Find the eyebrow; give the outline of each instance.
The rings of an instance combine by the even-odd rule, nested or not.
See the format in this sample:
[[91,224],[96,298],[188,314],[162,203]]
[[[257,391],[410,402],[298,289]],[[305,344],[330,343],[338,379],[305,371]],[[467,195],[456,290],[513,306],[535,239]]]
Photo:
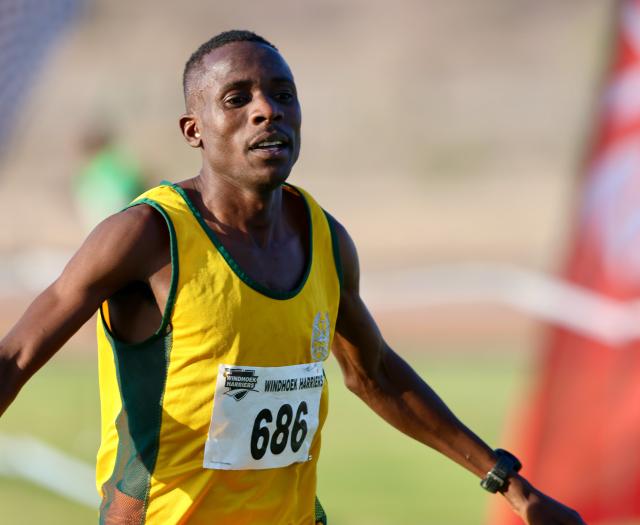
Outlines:
[[[246,88],[252,85],[253,82],[250,80],[237,80],[226,83],[221,89],[220,92],[226,92],[233,89],[239,89]],[[295,85],[293,78],[285,76],[278,77],[273,77],[270,82],[280,84],[285,83]]]
[[224,92],[228,91],[232,89],[242,88],[246,88],[252,84],[252,82],[248,80],[235,80],[237,81],[232,81],[227,83],[223,85],[220,91]]
[[273,82],[278,83],[286,83],[295,84],[293,78],[289,77],[276,77],[272,79]]

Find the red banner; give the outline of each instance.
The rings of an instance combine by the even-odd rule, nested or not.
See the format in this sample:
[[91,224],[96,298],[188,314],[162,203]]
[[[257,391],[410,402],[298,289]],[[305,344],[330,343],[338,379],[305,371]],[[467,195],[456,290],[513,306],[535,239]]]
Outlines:
[[[636,340],[613,346],[558,327],[549,331],[542,354],[539,377],[533,399],[516,433],[519,438],[511,449],[522,459],[524,475],[543,491],[577,509],[589,525],[621,523],[640,518],[640,341]],[[632,303],[640,298],[640,0],[626,0],[620,3],[617,40],[613,65],[601,102],[593,148],[585,168],[577,226],[565,275],[567,281],[611,299]],[[497,504],[488,523],[512,524],[521,523],[503,504]]]

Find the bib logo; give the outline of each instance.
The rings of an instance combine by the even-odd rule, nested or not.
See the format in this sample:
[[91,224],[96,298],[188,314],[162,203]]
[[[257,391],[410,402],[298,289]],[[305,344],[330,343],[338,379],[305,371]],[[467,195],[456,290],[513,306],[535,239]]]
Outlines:
[[318,312],[315,317],[313,323],[312,329],[311,346],[310,348],[312,360],[317,362],[326,360],[329,354],[330,326],[329,312]]
[[224,372],[225,383],[224,387],[228,389],[224,394],[232,397],[238,401],[242,399],[251,391],[258,392],[255,388],[258,380],[258,377],[253,369],[226,368]]

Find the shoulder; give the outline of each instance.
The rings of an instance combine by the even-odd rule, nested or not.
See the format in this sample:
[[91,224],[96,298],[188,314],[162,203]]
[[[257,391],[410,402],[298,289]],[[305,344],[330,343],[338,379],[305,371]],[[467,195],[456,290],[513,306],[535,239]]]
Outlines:
[[153,207],[141,202],[109,217],[99,224],[91,235],[95,235],[123,243],[142,243],[148,248],[167,239],[167,224],[163,216]]
[[349,290],[357,290],[359,287],[359,280],[360,276],[359,269],[359,262],[357,250],[355,243],[346,228],[334,217],[329,213],[325,211],[331,229],[336,241],[343,279],[343,288]]
[[80,260],[85,268],[90,268],[97,274],[113,273],[114,276],[120,275],[127,276],[131,279],[145,280],[157,265],[169,257],[170,249],[170,238],[165,220],[153,207],[144,205],[138,205],[126,209],[109,217],[100,223],[90,234],[77,253],[75,258]]
[[136,206],[115,214],[102,221],[90,234],[68,263],[57,282],[65,290],[77,290],[89,298],[91,304],[98,304],[132,282],[137,281],[145,282],[160,269],[170,264],[170,241],[167,227],[159,213],[149,206]]

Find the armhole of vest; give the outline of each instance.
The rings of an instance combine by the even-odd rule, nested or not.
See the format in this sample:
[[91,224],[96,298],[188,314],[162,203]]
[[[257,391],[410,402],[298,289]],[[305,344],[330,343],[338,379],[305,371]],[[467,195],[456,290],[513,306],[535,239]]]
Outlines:
[[343,287],[343,272],[338,239],[337,234],[334,223],[330,215],[323,209],[324,214],[328,225],[331,237],[332,247],[335,266],[340,288],[341,290]]
[[127,343],[119,340],[113,332],[109,313],[109,319],[105,318],[105,313],[103,309],[103,305],[100,305],[99,312],[104,329],[110,338],[125,346],[133,347],[145,345],[160,337],[164,336],[172,330],[170,321],[173,310],[177,290],[179,271],[179,266],[177,240],[175,229],[172,221],[165,209],[157,202],[147,198],[143,198],[133,202],[122,210],[123,211],[132,207],[145,204],[150,206],[163,216],[166,222],[168,228],[170,240],[170,253],[172,269],[170,287],[160,326],[156,332],[146,339],[140,342],[132,343]]

